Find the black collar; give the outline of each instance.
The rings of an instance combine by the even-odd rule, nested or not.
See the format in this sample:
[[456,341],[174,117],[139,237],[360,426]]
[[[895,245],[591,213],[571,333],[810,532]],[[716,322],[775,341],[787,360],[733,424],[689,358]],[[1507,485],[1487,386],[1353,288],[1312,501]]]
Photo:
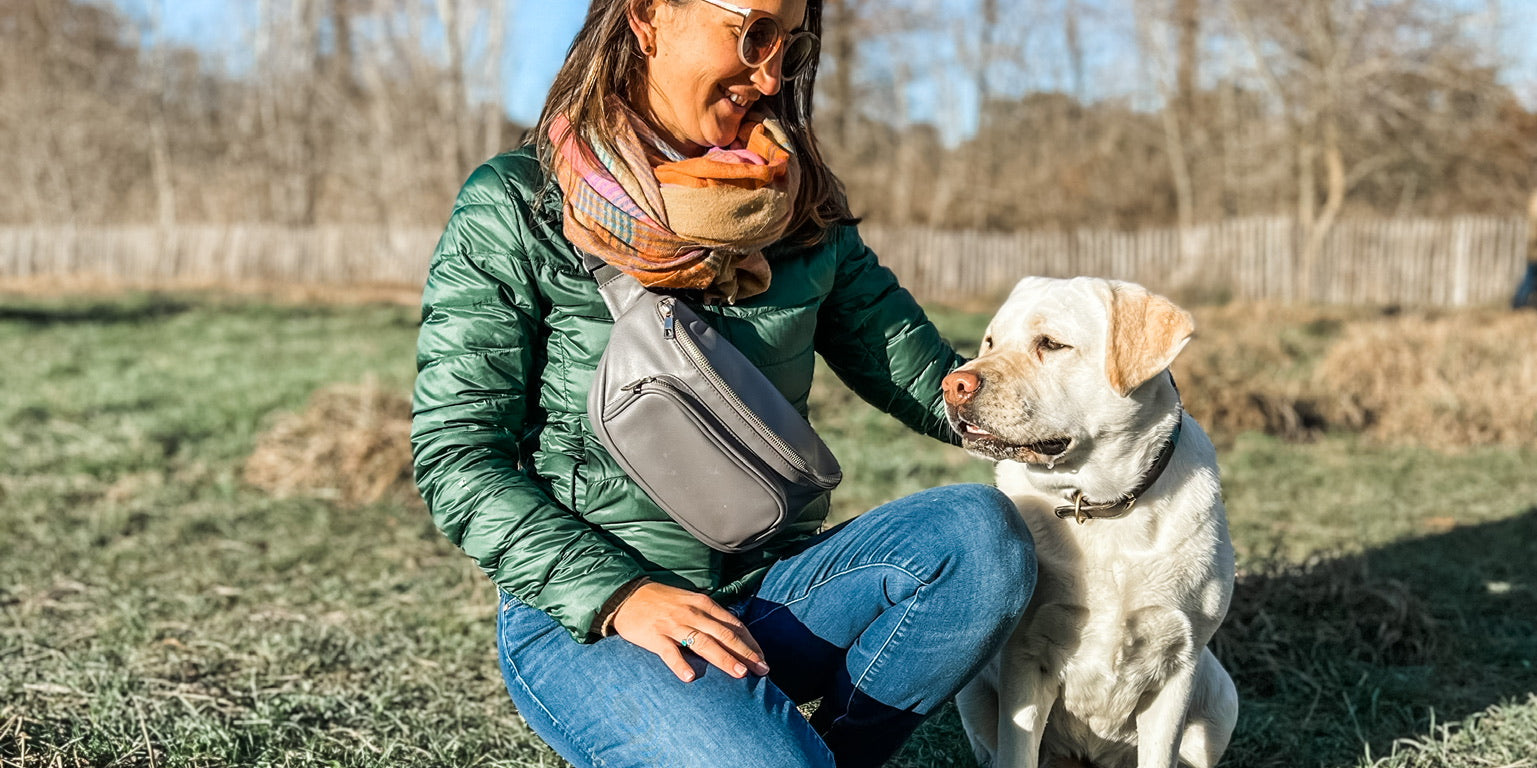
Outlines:
[[1148,471],[1144,473],[1136,488],[1111,502],[1096,503],[1086,500],[1081,490],[1074,490],[1071,504],[1055,507],[1055,515],[1061,519],[1074,519],[1081,524],[1091,519],[1117,519],[1130,513],[1136,501],[1155,484],[1172,459],[1181,433],[1184,414],[1182,404],[1177,404],[1174,429],[1164,443]]

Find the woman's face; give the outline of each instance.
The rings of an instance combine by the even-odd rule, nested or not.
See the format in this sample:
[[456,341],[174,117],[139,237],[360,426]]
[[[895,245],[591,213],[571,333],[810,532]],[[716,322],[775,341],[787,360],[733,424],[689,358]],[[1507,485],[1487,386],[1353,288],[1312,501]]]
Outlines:
[[[749,68],[738,57],[738,37],[744,17],[701,0],[675,6],[665,0],[651,0],[648,14],[631,20],[642,49],[652,51],[646,58],[646,104],[637,105],[678,150],[694,156],[711,147],[727,146],[735,140],[741,121],[757,99],[777,93],[782,86],[782,50],[761,66]],[[806,0],[735,0],[732,4],[773,14],[787,31],[799,28],[804,22]]]

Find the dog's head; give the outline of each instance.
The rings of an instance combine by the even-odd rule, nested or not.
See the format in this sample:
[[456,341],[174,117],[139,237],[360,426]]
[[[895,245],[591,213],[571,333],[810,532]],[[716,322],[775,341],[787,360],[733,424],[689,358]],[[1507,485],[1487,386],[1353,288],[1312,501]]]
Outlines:
[[1153,398],[1144,385],[1164,371],[1190,339],[1194,328],[1191,316],[1168,300],[1135,284],[1091,278],[1057,279],[1030,277],[1020,281],[988,326],[977,357],[945,378],[944,393],[950,423],[971,453],[988,459],[1039,464],[1070,463],[1092,451],[1096,442],[1143,427],[1139,418]]

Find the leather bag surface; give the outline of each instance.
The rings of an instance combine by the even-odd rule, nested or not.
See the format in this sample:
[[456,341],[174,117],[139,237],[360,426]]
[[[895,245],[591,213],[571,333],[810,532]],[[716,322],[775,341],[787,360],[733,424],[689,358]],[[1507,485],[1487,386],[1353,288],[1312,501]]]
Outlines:
[[610,341],[599,362],[587,403],[594,434],[618,463],[658,506],[700,541],[721,552],[745,551],[770,539],[813,501],[831,492],[841,480],[841,468],[831,451],[794,407],[751,362],[677,297],[651,292],[633,278],[589,255],[583,256],[615,318]]

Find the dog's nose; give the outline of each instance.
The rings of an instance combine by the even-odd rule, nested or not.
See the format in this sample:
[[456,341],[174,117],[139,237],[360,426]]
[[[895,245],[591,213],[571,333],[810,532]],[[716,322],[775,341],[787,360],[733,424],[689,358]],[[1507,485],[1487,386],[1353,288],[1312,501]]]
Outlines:
[[974,373],[968,370],[960,369],[949,374],[942,381],[943,396],[947,404],[954,407],[963,405],[973,398],[982,386],[982,380]]

